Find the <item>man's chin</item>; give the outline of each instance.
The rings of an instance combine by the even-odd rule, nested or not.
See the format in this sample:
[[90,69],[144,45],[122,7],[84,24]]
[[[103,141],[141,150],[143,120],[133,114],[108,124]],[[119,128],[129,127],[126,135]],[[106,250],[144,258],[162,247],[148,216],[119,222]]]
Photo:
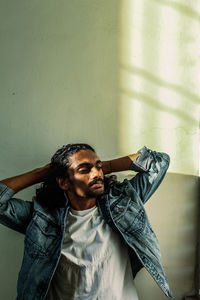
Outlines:
[[102,195],[104,193],[104,189],[100,190],[98,192],[98,190],[95,192],[97,196]]
[[102,195],[104,192],[104,188],[100,188],[102,189],[96,189],[93,191],[88,192],[86,196],[87,198],[96,197]]

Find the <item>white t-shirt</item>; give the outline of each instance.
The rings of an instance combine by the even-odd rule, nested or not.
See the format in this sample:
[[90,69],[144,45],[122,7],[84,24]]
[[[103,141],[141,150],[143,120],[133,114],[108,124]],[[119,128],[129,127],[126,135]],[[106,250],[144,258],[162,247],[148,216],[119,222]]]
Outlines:
[[97,206],[83,211],[77,211],[71,208],[68,213],[65,236],[59,263],[53,278],[47,297],[48,300],[126,300],[138,300],[137,294],[134,286],[129,259],[127,251],[127,247],[121,239],[108,225],[100,215]]

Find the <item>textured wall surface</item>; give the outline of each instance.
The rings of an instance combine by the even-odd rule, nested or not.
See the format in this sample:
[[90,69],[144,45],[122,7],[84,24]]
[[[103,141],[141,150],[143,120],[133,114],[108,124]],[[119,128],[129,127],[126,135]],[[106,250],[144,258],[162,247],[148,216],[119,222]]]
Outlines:
[[[66,1],[40,0],[28,1],[0,0],[0,120],[1,136],[0,159],[0,177],[3,178],[18,174],[47,163],[58,147],[69,142],[87,142],[94,146],[102,159],[107,159],[135,152],[144,145],[157,150],[169,153],[171,157],[170,172],[154,197],[146,206],[160,242],[164,263],[176,300],[180,300],[185,291],[192,287],[196,227],[195,211],[197,207],[197,188],[196,183],[199,163],[199,109],[200,97],[198,80],[199,76],[199,14],[198,1],[134,0],[73,0]],[[23,237],[19,234],[0,226],[0,299],[13,300],[16,294],[16,281],[23,254]],[[145,271],[141,271],[136,280],[141,300],[160,300],[164,299],[160,291]],[[19,197],[30,200],[35,190],[35,186],[19,193]]]
[[120,141],[121,151],[126,152],[137,144],[143,145],[144,141],[149,147],[164,150],[170,154],[171,160],[170,172],[198,175],[199,163],[199,134],[200,106],[200,88],[199,84],[200,72],[199,52],[200,44],[199,32],[200,12],[200,1],[176,0],[148,0],[138,1],[126,0],[121,2],[120,19],[121,23],[120,46],[120,123]]

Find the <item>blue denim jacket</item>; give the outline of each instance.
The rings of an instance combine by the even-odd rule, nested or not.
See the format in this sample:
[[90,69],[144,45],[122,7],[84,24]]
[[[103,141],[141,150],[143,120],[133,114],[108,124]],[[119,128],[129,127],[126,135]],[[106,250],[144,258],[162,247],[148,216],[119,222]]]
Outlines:
[[[122,183],[116,182],[109,190],[98,199],[98,204],[100,213],[105,220],[123,239],[128,246],[128,251],[130,258],[132,269],[133,279],[142,267],[145,267],[166,295],[171,298],[172,297],[170,289],[161,261],[161,255],[157,239],[152,229],[144,208],[144,204],[158,187],[164,177],[169,165],[169,156],[164,153],[155,152],[144,147],[138,152],[142,153],[132,162],[131,169],[139,173],[130,180],[125,179]],[[69,207],[69,202],[67,196],[65,207],[56,209],[53,213],[36,201],[30,202],[15,198],[12,198],[14,191],[3,184],[0,184],[0,222],[5,225],[21,233],[25,234],[24,247],[24,254],[21,269],[19,273],[17,288],[17,300],[41,300],[45,298],[60,257],[66,224],[66,220]]]

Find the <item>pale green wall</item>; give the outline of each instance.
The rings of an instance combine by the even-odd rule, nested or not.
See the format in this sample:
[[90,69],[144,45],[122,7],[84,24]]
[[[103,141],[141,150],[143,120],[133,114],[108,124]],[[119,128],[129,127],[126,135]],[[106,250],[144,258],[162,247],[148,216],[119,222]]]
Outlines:
[[[181,173],[198,174],[198,152],[197,146],[199,93],[197,83],[197,46],[196,29],[199,24],[196,2],[188,1],[176,2],[160,0],[137,1],[131,0],[118,1],[114,0],[58,0],[28,1],[0,0],[0,124],[1,128],[0,167],[0,178],[8,177],[41,165],[47,162],[58,147],[66,143],[79,141],[91,143],[97,150],[101,158],[110,158],[135,151],[144,144],[155,149],[168,152],[172,158],[171,171]],[[171,219],[166,218],[169,229],[165,240],[162,235],[165,230],[159,219],[165,209],[167,215],[175,205],[175,211],[184,203],[196,203],[196,186],[191,176],[187,196],[182,197],[184,180],[179,181],[177,176],[177,186],[172,189],[179,199],[173,203],[169,189],[171,182],[164,182],[163,192],[165,201],[159,202],[160,195],[149,203],[148,208],[155,230],[159,237],[164,258],[164,263],[173,287],[178,287],[180,291],[175,291],[177,300],[185,293],[185,288],[192,285],[192,270],[185,285],[172,267],[176,260],[173,255],[168,256],[168,252],[177,254],[177,247],[181,252],[186,241],[194,249],[194,241],[184,232],[184,238],[180,241],[174,236],[173,252],[170,238],[175,229],[179,234],[180,222],[172,224]],[[23,236],[1,226],[0,235],[0,264],[1,268],[0,279],[0,299],[12,300],[15,295],[17,274],[21,263],[23,248]],[[142,300],[150,300],[152,294],[152,300],[163,300],[159,290],[144,273],[139,274],[137,282]],[[34,187],[18,194],[24,199],[30,199],[34,191]],[[183,218],[186,228],[190,223],[190,218]],[[143,292],[140,288],[142,281],[146,282]],[[194,264],[193,259],[189,256],[188,264]],[[191,185],[194,192],[190,197]],[[166,45],[172,45],[167,52]]]
[[[93,145],[101,156],[108,157],[116,156],[119,152],[118,139],[118,75],[119,37],[119,3],[115,1],[76,1],[37,1],[20,1],[0,0],[0,97],[1,101],[0,110],[1,143],[0,152],[0,175],[2,179],[36,167],[47,162],[58,147],[69,142],[87,142]],[[1,268],[0,279],[0,299],[12,300],[16,292],[16,281],[22,257],[23,245],[23,239],[20,234],[15,233],[1,226],[0,239],[1,243],[0,252],[0,264]],[[24,191],[21,195],[24,199],[31,199],[33,188],[28,191]]]
[[118,105],[118,56],[119,24],[118,20],[119,8],[116,1],[64,1],[1,1],[0,13],[1,43],[0,51],[1,64],[0,75],[1,89],[0,93],[1,99],[1,117],[0,121],[1,131],[2,155],[5,159],[9,157],[12,173],[14,164],[17,170],[45,162],[48,157],[58,146],[68,142],[80,140],[90,142],[99,149],[101,153],[111,153],[116,155],[118,151],[117,146],[118,134],[116,128],[118,121],[117,109]]
[[120,133],[119,131],[121,151],[125,153],[138,145],[143,145],[144,141],[149,147],[168,152],[172,158],[170,172],[198,175],[199,163],[199,131],[200,109],[200,89],[199,80],[200,76],[199,53],[200,42],[199,37],[200,7],[199,1],[177,0],[145,0],[139,1],[125,0],[121,2],[120,19],[121,24],[120,47],[120,111],[119,115]]
[[[199,178],[195,176],[171,173],[168,173],[163,182],[151,199],[146,205],[146,209],[152,225],[158,238],[161,250],[163,266],[168,276],[169,282],[172,289],[173,295],[176,300],[183,300],[185,295],[194,289],[194,279],[197,236],[200,236],[197,232],[197,220],[199,205],[199,197],[198,192],[199,182]],[[166,299],[162,292],[158,289],[156,284],[144,269],[138,274],[136,281],[139,295],[141,300],[162,300]]]

